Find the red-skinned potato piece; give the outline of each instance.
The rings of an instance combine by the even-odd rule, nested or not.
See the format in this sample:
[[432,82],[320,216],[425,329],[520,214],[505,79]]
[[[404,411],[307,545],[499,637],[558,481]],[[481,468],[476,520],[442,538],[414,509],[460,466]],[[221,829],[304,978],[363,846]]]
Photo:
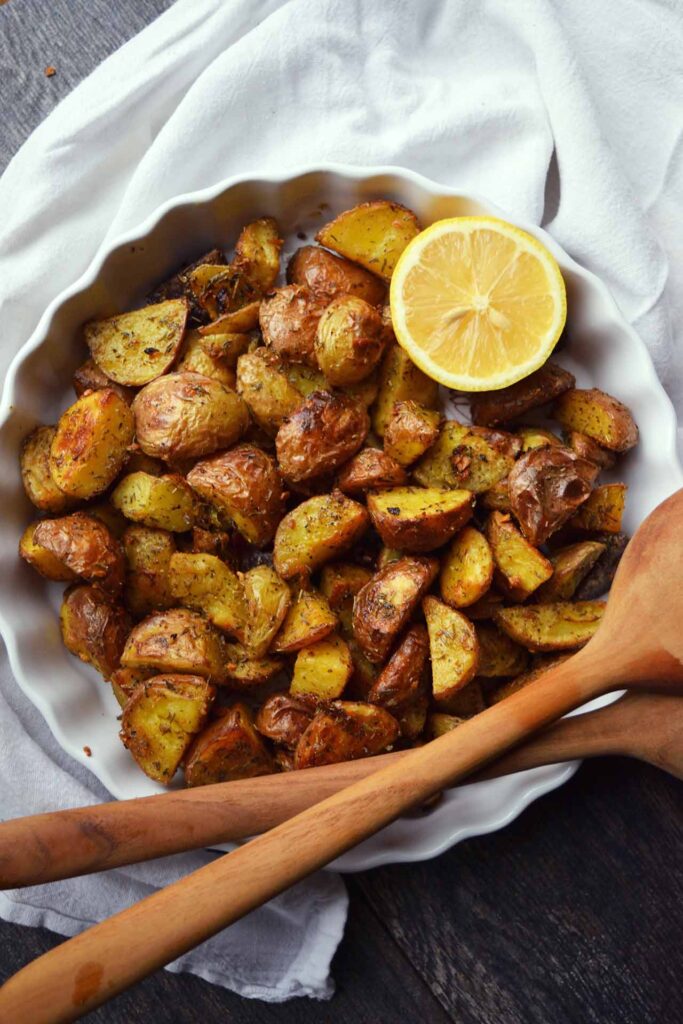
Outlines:
[[316,391],[311,394],[301,406],[285,420],[278,432],[276,439],[276,448],[278,461],[285,478],[294,482],[304,481],[333,472],[356,453],[361,446],[369,430],[369,417],[363,405],[345,395],[322,391]]
[[77,512],[67,516],[40,522],[33,535],[34,543],[45,548],[76,575],[91,582],[96,582],[105,590],[111,593],[118,593],[123,585],[125,570],[125,559],[122,546],[105,524],[95,517],[82,512]]
[[372,578],[355,596],[353,612],[353,630],[355,638],[365,656],[372,662],[378,664],[382,663],[390,652],[395,640],[407,624],[414,610],[422,597],[434,580],[438,571],[438,560],[424,557],[407,557],[391,563],[377,573]]
[[562,526],[589,496],[599,469],[595,464],[579,457],[570,449],[551,446],[529,450],[518,459],[509,475],[508,484],[511,509],[518,520],[524,535],[535,547],[545,542],[549,536]]
[[378,704],[393,712],[406,707],[428,692],[426,669],[429,652],[429,640],[426,628],[419,623],[408,629],[396,650],[379,674],[367,696],[368,702]]
[[273,742],[291,750],[295,749],[300,739],[319,707],[318,701],[313,697],[306,695],[293,696],[288,693],[274,693],[267,698],[256,715],[255,724],[257,730]]
[[311,292],[326,297],[330,301],[340,295],[355,295],[374,305],[379,305],[384,299],[386,292],[386,285],[378,278],[363,268],[318,246],[308,245],[298,249],[290,259],[287,270],[287,283],[307,286]]
[[404,485],[408,479],[406,472],[396,461],[380,449],[366,448],[359,452],[342,468],[337,479],[337,485],[342,492],[351,496],[360,495],[370,490],[378,490]]
[[185,761],[185,781],[191,787],[254,777],[274,773],[275,765],[259,734],[255,730],[252,715],[246,705],[239,703],[221,710],[217,718],[195,738],[187,753]]
[[259,322],[265,343],[277,354],[296,363],[304,363],[316,368],[315,339],[319,319],[330,300],[326,296],[314,293],[300,285],[289,285],[282,288],[277,289],[261,302],[259,313]]
[[130,618],[123,606],[116,601],[97,585],[79,584],[67,589],[60,613],[60,625],[63,642],[69,651],[83,661],[92,665],[107,680],[118,667],[126,640],[132,625]]

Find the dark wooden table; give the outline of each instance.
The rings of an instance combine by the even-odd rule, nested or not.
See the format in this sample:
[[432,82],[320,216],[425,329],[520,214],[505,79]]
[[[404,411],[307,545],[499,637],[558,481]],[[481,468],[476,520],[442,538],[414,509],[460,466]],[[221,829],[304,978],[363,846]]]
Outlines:
[[[330,1003],[299,1000],[276,1006],[247,1001],[191,976],[159,973],[87,1018],[101,1024],[184,1024],[196,1021],[375,1024],[421,1021],[427,1024],[661,1024],[683,1020],[681,937],[683,933],[683,786],[650,767],[615,758],[585,765],[566,787],[538,801],[508,828],[493,835],[465,842],[435,861],[417,865],[390,867],[347,878],[352,904],[346,934],[333,964],[338,993]],[[11,0],[0,5],[0,171],[32,130],[54,105],[106,56],[170,5],[168,0]],[[61,940],[53,933],[0,923],[0,981]],[[49,64],[57,70],[51,78],[43,73]]]

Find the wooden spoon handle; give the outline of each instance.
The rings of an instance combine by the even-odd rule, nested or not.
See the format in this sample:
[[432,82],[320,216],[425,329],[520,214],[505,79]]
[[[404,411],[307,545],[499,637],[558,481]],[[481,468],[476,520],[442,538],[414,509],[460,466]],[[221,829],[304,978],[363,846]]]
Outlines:
[[19,1024],[52,1024],[74,1020],[232,923],[385,826],[409,807],[413,807],[588,699],[610,688],[618,680],[619,661],[594,643],[505,701],[490,708],[450,733],[331,796],[243,846],[48,952],[11,978],[0,991],[0,1019]]

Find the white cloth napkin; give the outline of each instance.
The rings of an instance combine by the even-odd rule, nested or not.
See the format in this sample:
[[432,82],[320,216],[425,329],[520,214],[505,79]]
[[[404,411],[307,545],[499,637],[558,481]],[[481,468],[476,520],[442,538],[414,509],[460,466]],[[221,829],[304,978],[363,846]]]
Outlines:
[[[182,0],[98,68],[52,114],[23,146],[0,181],[0,373],[34,328],[47,302],[82,273],[99,249],[173,195],[212,184],[233,173],[258,173],[322,161],[406,165],[446,184],[481,192],[514,215],[543,223],[572,255],[603,278],[648,345],[679,412],[683,407],[683,245],[679,226],[683,187],[683,20],[677,0],[621,0],[619,4],[556,0],[439,0]],[[277,1001],[299,994],[330,995],[329,962],[343,930],[347,901],[340,880],[321,873],[173,965],[250,996]],[[4,817],[101,800],[106,795],[94,779],[58,749],[42,720],[13,684],[5,659],[0,666],[0,811]],[[206,861],[210,854],[199,853],[62,884],[1,894],[0,912],[6,919],[72,934]]]

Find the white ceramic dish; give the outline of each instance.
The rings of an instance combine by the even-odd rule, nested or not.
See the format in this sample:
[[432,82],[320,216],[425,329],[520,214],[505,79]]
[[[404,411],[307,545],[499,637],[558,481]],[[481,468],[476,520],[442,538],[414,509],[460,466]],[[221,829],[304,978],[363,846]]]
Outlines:
[[[17,540],[34,513],[23,493],[16,460],[21,440],[36,423],[51,423],[74,398],[69,385],[72,371],[86,356],[78,331],[83,321],[129,308],[154,283],[215,244],[229,247],[243,223],[266,212],[278,218],[286,237],[286,252],[301,243],[298,232],[308,236],[334,213],[371,198],[390,197],[415,210],[424,224],[449,216],[484,212],[515,220],[480,197],[451,191],[411,172],[395,168],[362,169],[334,166],[264,179],[231,179],[205,191],[181,196],[157,210],[136,232],[120,239],[87,270],[86,274],[49,306],[35,332],[15,358],[7,375],[0,414],[0,506],[4,520],[0,538],[0,624],[17,682],[43,714],[57,740],[68,753],[90,769],[117,799],[156,793],[162,788],[141,773],[118,740],[117,705],[109,690],[93,672],[67,653],[60,641],[57,615],[63,587],[45,582],[17,558]],[[622,317],[602,282],[576,264],[543,230],[521,223],[553,252],[562,268],[568,291],[570,345],[558,356],[584,386],[596,385],[629,404],[641,429],[641,444],[621,462],[618,476],[629,484],[625,529],[632,531],[653,507],[683,484],[683,474],[675,453],[675,414],[658,381],[646,349]],[[434,856],[464,838],[492,831],[511,821],[530,801],[567,781],[577,766],[568,764],[521,773],[505,779],[465,786],[447,793],[441,804],[427,816],[400,820],[340,859],[334,866],[351,872],[390,862],[419,860]]]

